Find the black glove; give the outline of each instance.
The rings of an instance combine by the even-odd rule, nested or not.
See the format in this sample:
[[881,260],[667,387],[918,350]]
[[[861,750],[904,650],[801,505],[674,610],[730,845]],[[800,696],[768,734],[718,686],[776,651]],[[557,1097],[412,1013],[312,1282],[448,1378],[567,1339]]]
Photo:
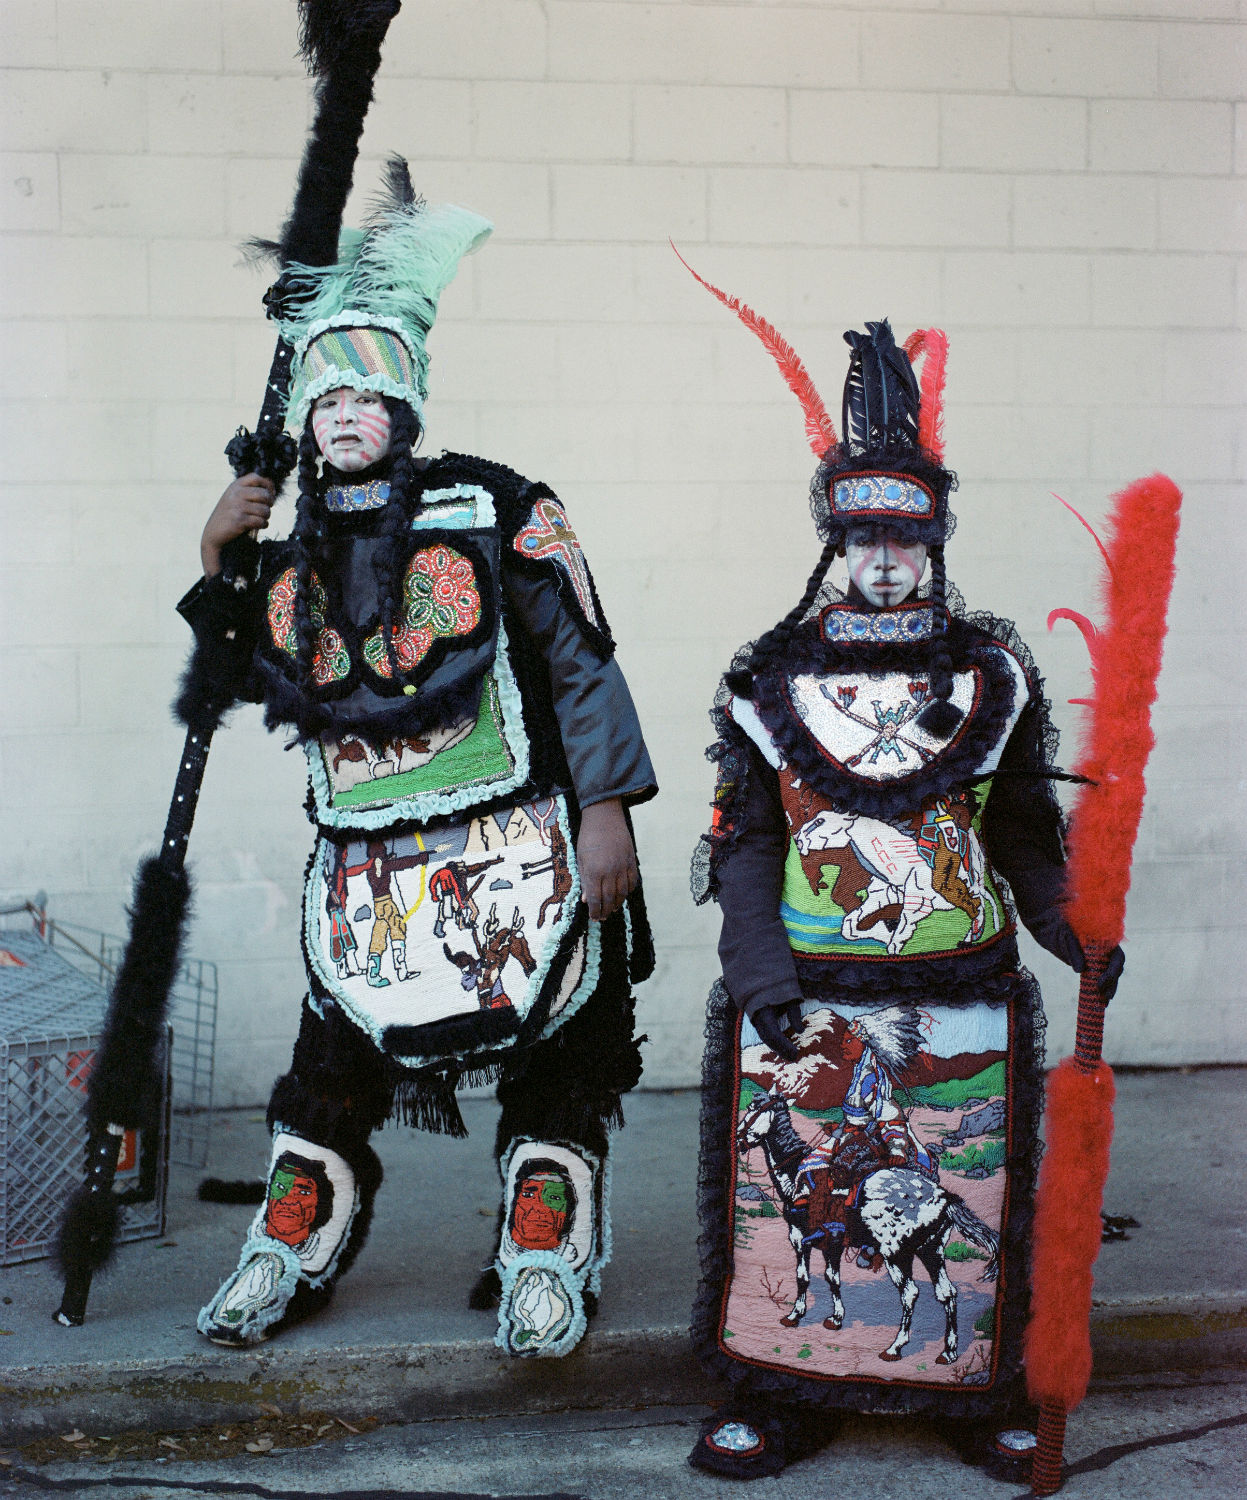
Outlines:
[[[1085,954],[1078,937],[1058,907],[1053,906],[1033,917],[1026,924],[1031,934],[1040,945],[1070,967],[1075,972],[1081,974],[1086,966]],[[1113,997],[1124,968],[1125,960],[1123,949],[1118,944],[1108,953],[1099,986],[1100,997],[1106,1006]]]
[[782,1059],[789,1062],[796,1062],[800,1056],[799,1048],[785,1033],[783,1028],[798,1025],[800,1017],[800,1000],[781,1005],[761,1006],[749,1017],[759,1036],[769,1049]]

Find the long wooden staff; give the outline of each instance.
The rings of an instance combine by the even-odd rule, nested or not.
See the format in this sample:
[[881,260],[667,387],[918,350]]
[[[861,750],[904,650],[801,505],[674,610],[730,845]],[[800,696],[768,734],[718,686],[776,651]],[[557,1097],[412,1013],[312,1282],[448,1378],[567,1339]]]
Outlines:
[[[83,1324],[93,1274],[106,1263],[114,1249],[120,1204],[112,1189],[125,1129],[151,1129],[158,1120],[161,1092],[159,1060],[170,991],[178,966],[191,893],[184,858],[214,731],[231,702],[208,670],[196,671],[197,654],[188,670],[174,710],[188,727],[159,854],[143,861],[136,876],[126,948],[111,990],[104,1031],[87,1088],[88,1145],[85,1179],[67,1208],[58,1243],[65,1290],[54,1319],[66,1327]],[[326,266],[336,261],[340,227],[386,31],[401,0],[298,0],[301,51],[316,82],[317,114],[302,162],[292,210],[279,242],[270,247],[283,271],[264,299],[270,315],[280,318],[284,299],[299,292],[297,265]],[[279,337],[254,434],[240,427],[225,450],[236,475],[257,471],[280,487],[298,452],[283,429],[293,350]],[[239,591],[253,584],[255,542],[245,537],[229,544],[223,559],[225,575]]]
[[1112,1133],[1113,1074],[1101,1057],[1105,1006],[1098,990],[1108,954],[1122,939],[1133,852],[1145,793],[1144,768],[1154,742],[1149,714],[1155,698],[1172,583],[1181,494],[1167,476],[1155,475],[1135,483],[1114,498],[1107,546],[1096,537],[1104,562],[1105,625],[1100,630],[1072,610],[1053,610],[1048,623],[1068,618],[1081,628],[1092,656],[1093,698],[1076,700],[1088,708],[1078,771],[1089,778],[1077,795],[1069,841],[1066,914],[1083,947],[1087,961],[1080,981],[1075,1054],[1063,1060],[1049,1077],[1045,1121],[1046,1148],[1037,1198],[1032,1265],[1032,1312],[1024,1343],[1028,1389],[1041,1414],[1031,1482],[1034,1495],[1049,1496],[1061,1488],[1065,1419],[1083,1400],[1091,1372],[1090,1322],[1093,1269],[1101,1238],[1100,1214]]

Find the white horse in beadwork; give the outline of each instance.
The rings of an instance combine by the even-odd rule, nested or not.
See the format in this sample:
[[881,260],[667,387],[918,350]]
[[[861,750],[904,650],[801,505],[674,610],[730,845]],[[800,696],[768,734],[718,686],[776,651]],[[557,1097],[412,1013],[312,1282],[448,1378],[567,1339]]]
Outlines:
[[[922,920],[936,910],[954,910],[954,905],[933,888],[933,870],[912,835],[880,820],[826,808],[798,829],[793,838],[802,857],[821,849],[850,848],[871,878],[861,907],[843,916],[841,935],[851,941],[872,936],[862,931],[882,908],[900,905],[901,913],[885,944],[890,955],[898,956]],[[989,904],[995,905],[986,887],[984,859],[977,838],[969,838],[966,862],[969,888],[979,908],[967,939],[972,941],[981,934]]]

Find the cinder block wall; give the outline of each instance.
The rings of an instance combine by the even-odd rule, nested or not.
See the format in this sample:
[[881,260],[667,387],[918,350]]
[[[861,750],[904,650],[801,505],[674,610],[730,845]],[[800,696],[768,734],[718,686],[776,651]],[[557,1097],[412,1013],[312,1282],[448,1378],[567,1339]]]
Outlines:
[[[711,795],[704,710],[733,648],[773,622],[799,592],[817,549],[805,503],[811,463],[798,410],[759,345],[686,276],[665,243],[670,235],[703,273],[751,302],[788,333],[837,407],[846,327],[887,313],[901,331],[937,322],[951,333],[948,451],[962,478],[949,571],[972,603],[1014,616],[1037,654],[1067,729],[1088,679],[1083,647],[1070,628],[1044,634],[1050,607],[1094,608],[1094,548],[1049,492],[1098,520],[1113,489],[1157,467],[1186,488],[1179,573],[1130,918],[1130,968],[1109,1022],[1113,1059],[1162,1064],[1243,1058],[1244,916],[1243,392],[1247,33],[1241,0],[845,0],[841,3],[599,3],[589,0],[406,0],[388,43],[353,206],[361,206],[385,150],[404,151],[425,194],[469,203],[497,221],[497,235],[451,287],[434,337],[430,443],[484,452],[553,483],[566,499],[599,579],[649,735],[664,794],[637,819],[661,962],[642,1002],[653,1084],[695,1080],[703,996],[714,973],[715,916],[688,903],[685,870]],[[180,739],[166,708],[188,638],[172,606],[197,573],[197,533],[229,474],[220,450],[237,423],[254,420],[272,341],[257,307],[264,276],[238,267],[237,242],[275,229],[287,209],[308,114],[289,0],[3,0],[2,548],[0,575],[0,897],[47,889],[60,916],[117,930],[132,868],[160,830]],[[286,1058],[299,1006],[298,889],[308,845],[302,765],[244,709],[214,748],[192,848],[198,888],[194,951],[221,963],[220,1099],[258,1102]],[[1074,989],[1068,975],[1038,954],[1057,1047],[1069,1046]]]

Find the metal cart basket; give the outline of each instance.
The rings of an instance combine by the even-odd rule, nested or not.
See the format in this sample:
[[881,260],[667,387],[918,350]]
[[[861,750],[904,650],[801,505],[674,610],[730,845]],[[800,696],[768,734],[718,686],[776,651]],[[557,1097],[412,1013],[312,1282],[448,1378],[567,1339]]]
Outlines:
[[[124,941],[87,928],[52,920],[39,899],[0,910],[0,1266],[51,1255],[67,1202],[81,1181],[87,1134],[84,1110],[86,1084],[103,1029],[109,989]],[[125,1197],[140,1187],[152,1200],[124,1204],[118,1241],[122,1243],[162,1234],[168,1159],[194,1167],[205,1166],[209,1144],[217,990],[216,965],[191,959],[181,965],[172,990],[166,1061],[166,1105],[156,1140],[127,1133],[114,1190]]]

